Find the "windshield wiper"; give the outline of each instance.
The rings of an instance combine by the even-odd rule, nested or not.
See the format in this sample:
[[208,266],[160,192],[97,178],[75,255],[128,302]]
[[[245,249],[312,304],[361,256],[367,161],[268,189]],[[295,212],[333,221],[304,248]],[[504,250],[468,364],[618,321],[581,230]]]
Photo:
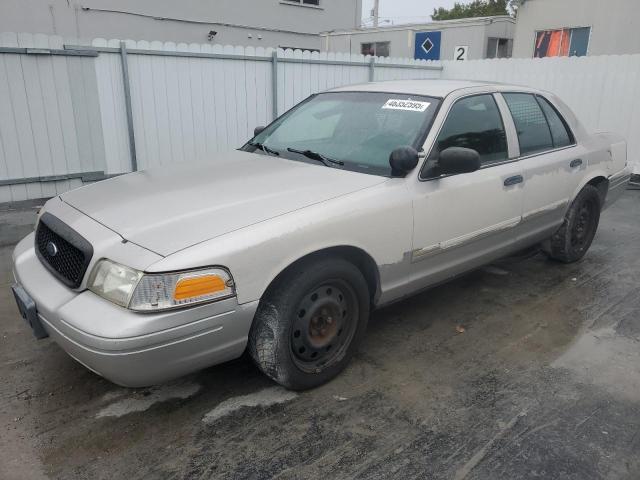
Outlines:
[[327,157],[317,152],[312,151],[307,149],[308,150],[300,150],[288,147],[287,149],[289,152],[296,153],[300,154],[310,159],[315,160],[322,162],[325,166],[331,166],[331,164],[343,166],[344,162]]
[[264,152],[273,155],[278,156],[281,154],[280,153],[268,147],[262,143],[256,142],[248,142],[249,145],[258,148]]

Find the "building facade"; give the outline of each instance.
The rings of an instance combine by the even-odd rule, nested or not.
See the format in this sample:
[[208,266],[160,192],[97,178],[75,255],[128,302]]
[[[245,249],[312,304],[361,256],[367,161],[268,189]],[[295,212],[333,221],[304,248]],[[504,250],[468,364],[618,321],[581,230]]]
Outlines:
[[0,0],[0,31],[41,33],[88,41],[96,37],[141,40],[155,40],[192,43],[213,43],[234,45],[293,48],[316,50],[321,48],[321,32],[337,29],[352,29],[360,26],[362,13],[361,0],[108,0]]
[[513,57],[525,58],[554,56],[574,56],[640,53],[640,2],[636,0],[532,0],[520,0],[517,5],[517,19],[513,50]]
[[433,22],[425,24],[416,24],[331,32],[324,34],[323,50],[338,52],[346,52],[385,56],[417,58],[431,60],[463,60],[510,57],[515,24],[514,18],[508,16],[498,16]]

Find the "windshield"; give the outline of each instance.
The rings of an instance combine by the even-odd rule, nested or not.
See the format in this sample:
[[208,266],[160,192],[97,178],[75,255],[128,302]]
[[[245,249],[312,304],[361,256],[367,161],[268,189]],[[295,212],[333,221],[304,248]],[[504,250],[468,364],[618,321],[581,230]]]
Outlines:
[[247,151],[279,156],[284,158],[315,163],[319,160],[327,166],[379,175],[392,175],[388,157],[392,151],[401,146],[411,146],[419,150],[439,104],[440,100],[432,97],[392,93],[354,92],[329,92],[310,97],[275,121],[241,149]]

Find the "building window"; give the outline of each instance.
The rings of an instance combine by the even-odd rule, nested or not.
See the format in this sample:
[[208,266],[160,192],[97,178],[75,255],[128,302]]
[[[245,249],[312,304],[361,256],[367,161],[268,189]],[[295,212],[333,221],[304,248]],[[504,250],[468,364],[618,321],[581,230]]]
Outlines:
[[583,56],[587,55],[590,35],[591,31],[591,27],[581,27],[579,28],[567,28],[550,30],[538,31],[536,33],[534,53],[535,58],[566,56]]
[[390,42],[375,42],[371,43],[361,43],[361,52],[363,55],[367,55],[383,57],[388,57],[390,54]]
[[510,58],[512,55],[512,40],[507,38],[488,38],[486,58]]
[[288,3],[299,4],[308,5],[319,6],[320,2],[320,0],[282,0]]

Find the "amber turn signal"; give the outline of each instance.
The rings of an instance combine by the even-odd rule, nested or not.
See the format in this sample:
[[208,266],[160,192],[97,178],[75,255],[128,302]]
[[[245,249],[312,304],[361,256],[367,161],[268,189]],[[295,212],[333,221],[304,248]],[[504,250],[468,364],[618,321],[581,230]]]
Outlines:
[[204,296],[213,294],[225,290],[226,286],[224,280],[220,277],[216,275],[201,275],[199,276],[182,278],[177,282],[174,293],[174,300],[179,301]]

